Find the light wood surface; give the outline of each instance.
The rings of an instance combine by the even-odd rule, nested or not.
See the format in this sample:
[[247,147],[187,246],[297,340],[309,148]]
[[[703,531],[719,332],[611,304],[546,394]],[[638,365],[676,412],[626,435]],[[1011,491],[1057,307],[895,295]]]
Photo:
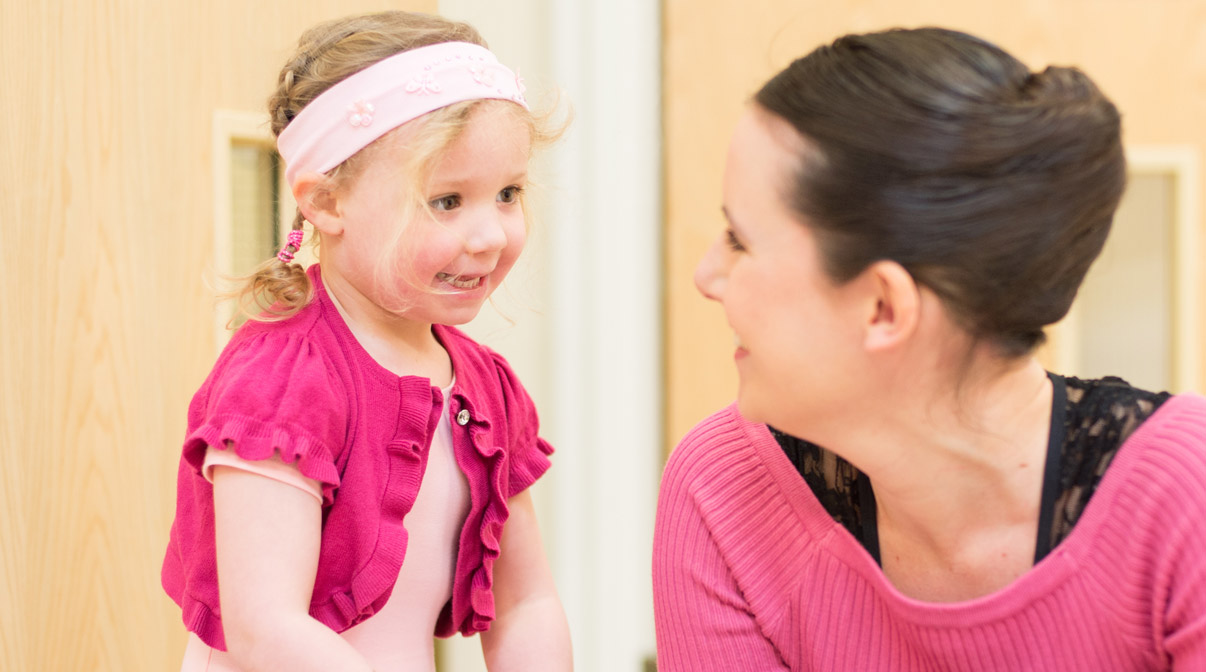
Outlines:
[[278,70],[305,26],[344,14],[393,7],[435,11],[436,1],[297,0],[184,2],[47,0],[0,2],[0,268],[0,584],[0,671],[156,671],[178,669],[185,636],[177,608],[159,587],[159,572],[174,507],[176,469],[188,401],[214,360],[212,299],[204,279],[213,262],[211,128],[214,109],[262,111]]
[[873,0],[769,0],[752,4],[715,0],[665,0],[664,109],[666,182],[666,439],[668,451],[699,419],[734,399],[736,385],[731,336],[719,307],[702,299],[692,285],[692,270],[714,236],[722,229],[720,182],[729,133],[744,104],[763,82],[794,59],[843,34],[888,28],[936,25],[964,30],[998,43],[1035,69],[1049,64],[1076,65],[1088,72],[1123,111],[1125,140],[1129,145],[1189,145],[1199,156],[1206,147],[1206,12],[1204,0],[987,0],[972,2]]

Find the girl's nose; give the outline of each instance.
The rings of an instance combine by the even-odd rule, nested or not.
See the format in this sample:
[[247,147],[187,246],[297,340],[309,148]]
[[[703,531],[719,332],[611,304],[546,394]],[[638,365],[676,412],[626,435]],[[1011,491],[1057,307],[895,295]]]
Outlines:
[[466,251],[473,255],[499,251],[506,247],[508,241],[503,214],[495,212],[481,214],[474,224],[466,241]]
[[708,250],[695,269],[694,280],[697,289],[705,298],[716,301],[721,301],[727,278],[725,265],[721,252],[722,241],[718,239]]

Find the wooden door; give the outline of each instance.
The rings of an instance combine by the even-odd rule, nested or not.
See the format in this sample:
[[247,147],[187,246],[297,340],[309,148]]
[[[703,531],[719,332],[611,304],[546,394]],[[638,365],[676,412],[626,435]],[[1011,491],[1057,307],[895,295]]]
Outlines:
[[262,111],[278,70],[304,28],[329,17],[390,7],[435,11],[436,1],[297,0],[182,2],[49,0],[0,2],[0,287],[0,645],[0,670],[153,672],[178,669],[185,636],[178,609],[159,587],[159,572],[174,507],[175,475],[188,402],[215,358],[212,294],[204,283],[214,258],[211,128],[216,109]]

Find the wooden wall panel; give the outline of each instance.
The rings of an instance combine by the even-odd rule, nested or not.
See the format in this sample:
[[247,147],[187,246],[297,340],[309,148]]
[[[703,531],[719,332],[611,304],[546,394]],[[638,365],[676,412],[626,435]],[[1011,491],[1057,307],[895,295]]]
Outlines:
[[435,11],[436,1],[298,0],[184,2],[49,0],[0,3],[0,309],[0,648],[0,670],[169,670],[178,668],[185,635],[176,607],[159,588],[159,570],[174,506],[175,474],[188,400],[213,362],[212,301],[203,279],[212,263],[211,119],[215,108],[261,111],[278,69],[303,28],[345,13],[393,7]]
[[751,4],[720,0],[665,0],[664,107],[666,181],[666,283],[667,449],[698,421],[735,397],[736,376],[731,359],[731,336],[719,307],[698,297],[691,280],[693,268],[724,223],[720,214],[720,181],[729,133],[746,102],[762,82],[796,58],[844,33],[932,25],[965,30],[998,43],[1035,69],[1050,64],[1079,65],[1091,75],[1123,111],[1126,143],[1192,145],[1200,156],[1206,144],[1206,0],[985,0],[978,2],[871,0],[771,0]]

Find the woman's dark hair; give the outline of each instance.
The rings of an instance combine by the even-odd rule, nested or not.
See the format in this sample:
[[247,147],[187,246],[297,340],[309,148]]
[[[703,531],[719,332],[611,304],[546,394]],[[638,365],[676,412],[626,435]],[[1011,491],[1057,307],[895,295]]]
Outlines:
[[754,98],[759,105],[790,123],[805,139],[807,148],[788,199],[816,233],[827,272],[837,282],[849,281],[876,260],[895,260],[942,299],[955,320],[975,337],[995,342],[1006,357],[1027,353],[1044,340],[1043,328],[1064,317],[1089,267],[1103,247],[1126,180],[1118,111],[1086,75],[1074,68],[1050,67],[1036,74],[1000,48],[961,32],[931,28],[846,36],[799,59],[766,83]]

